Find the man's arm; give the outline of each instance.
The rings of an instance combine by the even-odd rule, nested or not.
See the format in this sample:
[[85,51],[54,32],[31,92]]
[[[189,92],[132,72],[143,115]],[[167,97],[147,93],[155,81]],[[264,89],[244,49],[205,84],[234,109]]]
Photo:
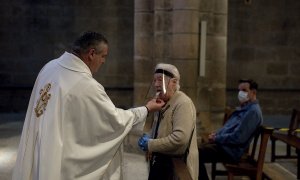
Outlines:
[[153,99],[149,101],[148,101],[146,105],[144,106],[139,107],[130,109],[136,116],[137,117],[135,121],[134,122],[135,127],[133,128],[136,130],[143,130],[143,129],[147,115],[151,112],[159,111],[165,103],[164,102],[164,101],[157,99]]

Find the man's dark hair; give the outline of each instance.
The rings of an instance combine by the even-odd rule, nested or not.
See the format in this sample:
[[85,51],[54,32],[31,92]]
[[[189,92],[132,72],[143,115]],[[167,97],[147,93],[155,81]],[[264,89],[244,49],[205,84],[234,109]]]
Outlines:
[[258,85],[254,80],[250,79],[240,79],[239,82],[239,84],[244,83],[249,83],[250,85],[250,89],[253,90],[253,89],[258,90]]
[[108,42],[106,38],[101,34],[96,32],[90,31],[86,31],[88,32],[84,32],[80,37],[75,40],[72,46],[72,50],[74,53],[79,54],[85,53],[91,48],[95,48],[96,50],[100,51],[102,50],[96,49],[96,46],[102,42],[106,44],[108,44]]

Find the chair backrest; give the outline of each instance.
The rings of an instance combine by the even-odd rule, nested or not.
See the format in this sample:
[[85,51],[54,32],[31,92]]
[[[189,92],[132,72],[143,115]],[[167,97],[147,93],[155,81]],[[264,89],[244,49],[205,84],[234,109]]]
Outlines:
[[[252,147],[250,157],[249,157],[252,162],[254,163],[257,168],[256,180],[257,179],[261,179],[263,170],[263,167],[265,156],[266,151],[269,138],[273,131],[273,129],[262,126],[259,127],[258,130],[255,135]],[[257,149],[257,144],[260,137],[260,140],[259,149]],[[256,156],[256,152],[258,152],[258,155],[256,159]]]
[[292,115],[289,126],[288,134],[290,135],[294,135],[296,134],[296,130],[299,128],[300,122],[300,111],[296,110],[298,109],[293,109],[292,114]]
[[254,133],[253,141],[252,142],[251,147],[252,148],[248,147],[248,158],[252,160],[253,160],[257,157],[255,157],[256,153],[256,151],[258,140],[261,135],[263,129],[262,128],[264,127],[260,126]]

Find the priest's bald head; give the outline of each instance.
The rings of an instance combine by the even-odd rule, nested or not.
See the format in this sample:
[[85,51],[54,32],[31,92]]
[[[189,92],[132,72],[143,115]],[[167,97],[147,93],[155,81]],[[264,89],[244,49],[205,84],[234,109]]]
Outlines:
[[86,32],[85,32],[79,37],[75,40],[72,46],[72,50],[75,55],[77,56],[88,66],[92,73],[96,73],[101,66],[101,65],[105,63],[105,59],[108,54],[108,42],[106,38],[101,34],[96,32],[88,31]]
[[154,86],[156,90],[156,91],[159,95],[160,98],[166,101],[168,101],[170,98],[176,91],[180,89],[180,74],[178,70],[175,66],[171,64],[160,63],[156,65],[154,73]]

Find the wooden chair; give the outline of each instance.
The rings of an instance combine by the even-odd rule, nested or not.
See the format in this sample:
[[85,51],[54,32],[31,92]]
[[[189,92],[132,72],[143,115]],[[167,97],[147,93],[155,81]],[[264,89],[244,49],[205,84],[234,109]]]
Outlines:
[[[275,162],[275,159],[285,159],[298,158],[297,173],[298,180],[300,177],[300,150],[300,139],[297,135],[298,130],[300,123],[300,111],[293,109],[289,127],[288,129],[284,128],[279,129],[275,129],[275,130],[271,136],[271,162]],[[276,142],[277,140],[281,141],[285,143],[286,143],[286,154],[284,155],[276,155]],[[295,147],[297,155],[295,156],[291,155],[291,147]]]
[[[247,176],[253,179],[259,180],[263,179],[263,168],[266,150],[268,141],[274,129],[261,126],[256,133],[254,139],[251,150],[246,159],[244,159],[240,162],[236,164],[225,164],[225,167],[227,171],[228,175],[228,180],[233,180],[234,175],[235,176]],[[260,137],[260,141],[259,148],[255,148],[257,147],[257,142]],[[256,155],[258,151],[258,155],[256,159],[256,156]]]

